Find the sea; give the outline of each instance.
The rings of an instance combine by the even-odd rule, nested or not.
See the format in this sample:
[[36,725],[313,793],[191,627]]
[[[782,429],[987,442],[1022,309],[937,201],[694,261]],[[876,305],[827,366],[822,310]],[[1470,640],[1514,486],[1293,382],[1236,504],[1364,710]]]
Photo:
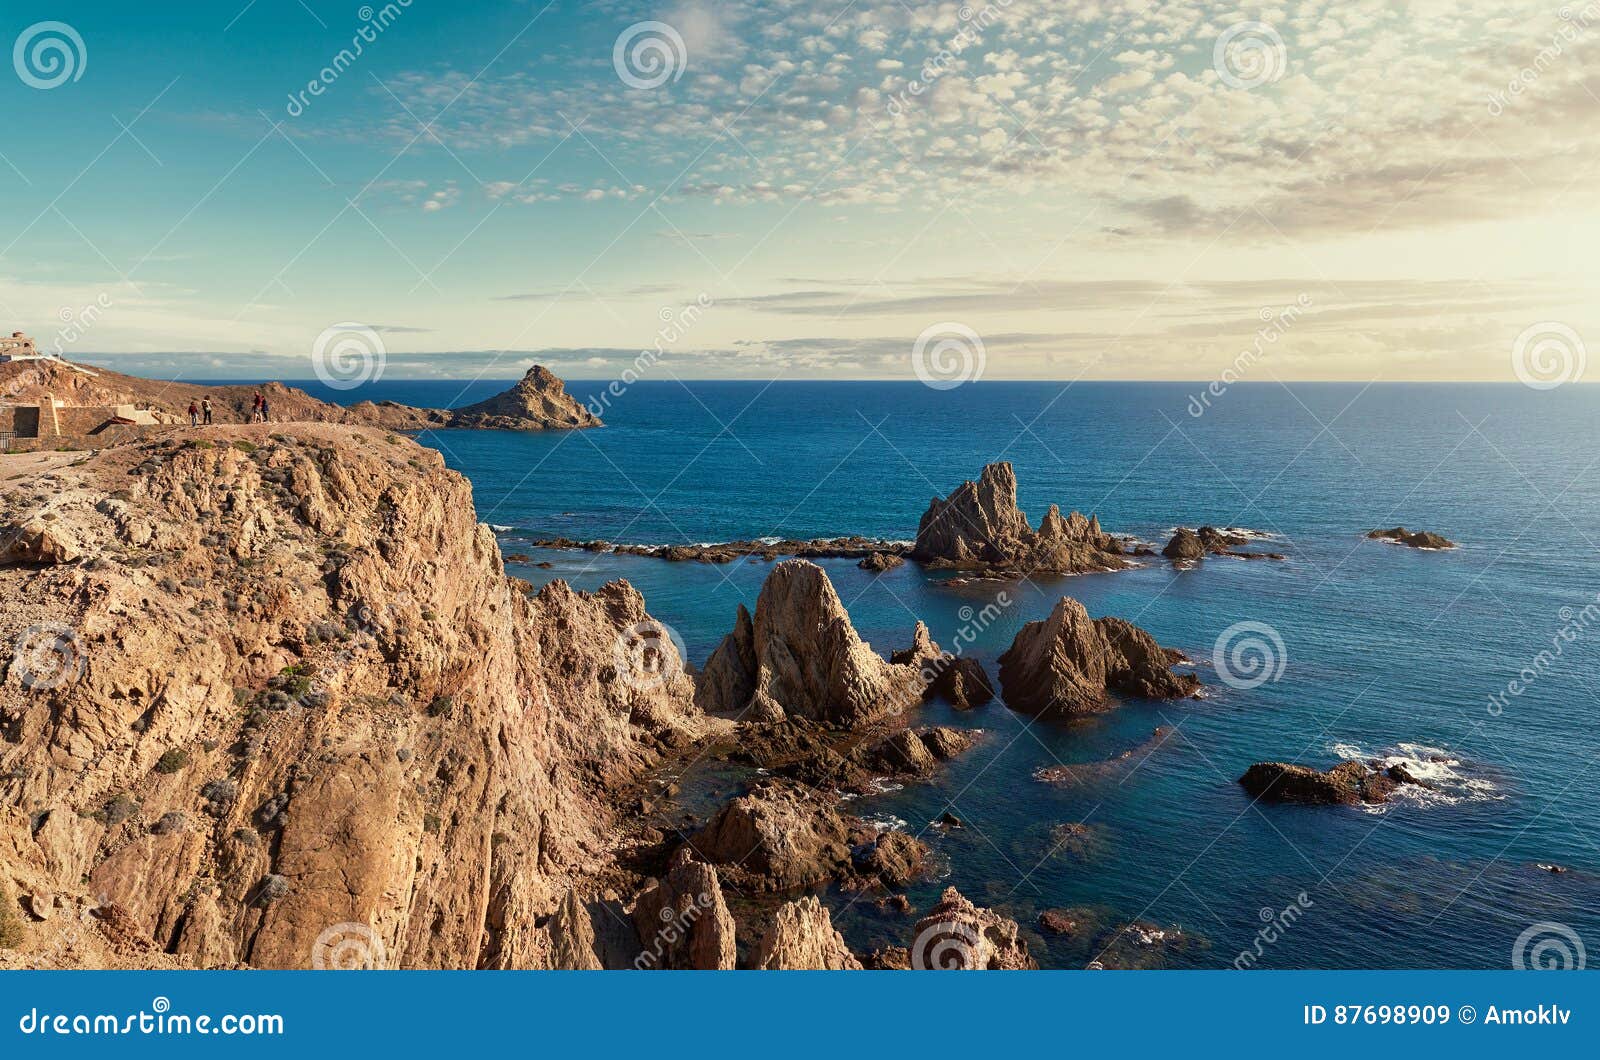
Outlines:
[[[1581,386],[1241,383],[1210,392],[1205,383],[979,382],[941,391],[917,383],[644,380],[607,395],[607,382],[568,382],[578,400],[604,399],[605,429],[565,432],[440,431],[420,437],[472,481],[479,518],[495,527],[514,573],[536,584],[560,578],[585,591],[624,577],[700,666],[744,605],[752,609],[770,565],[756,557],[727,566],[534,548],[532,540],[559,537],[657,545],[859,534],[908,541],[928,503],[1001,459],[1015,465],[1021,506],[1035,524],[1051,503],[1097,515],[1107,530],[1161,545],[1177,525],[1240,527],[1283,561],[1214,558],[1180,569],[1155,556],[1132,572],[953,585],[911,563],[875,576],[848,560],[822,561],[861,635],[883,655],[909,643],[916,620],[990,669],[1024,623],[1043,619],[1062,595],[1135,623],[1192,659],[1205,698],[1179,702],[1128,701],[1106,716],[1069,724],[1017,714],[998,700],[970,712],[930,703],[917,720],[982,731],[978,746],[933,779],[851,799],[851,813],[921,836],[934,850],[937,875],[907,892],[922,911],[948,886],[1019,921],[1041,965],[1203,968],[1506,968],[1575,960],[1600,943],[1600,507],[1600,386]],[[1236,781],[1257,760],[1328,767],[1346,758],[1400,761],[1428,781],[1375,808],[1255,804]],[[331,401],[386,399],[432,406],[466,404],[508,387],[509,381],[371,383],[351,392],[293,383]],[[822,895],[856,951],[906,943],[908,920],[861,894]],[[1459,549],[1425,551],[1364,539],[1365,530],[1401,525],[1444,533]],[[711,768],[685,779],[686,799],[714,800],[753,778]],[[1047,934],[1037,922],[1054,909],[1070,930]],[[963,828],[935,824],[948,811]]]

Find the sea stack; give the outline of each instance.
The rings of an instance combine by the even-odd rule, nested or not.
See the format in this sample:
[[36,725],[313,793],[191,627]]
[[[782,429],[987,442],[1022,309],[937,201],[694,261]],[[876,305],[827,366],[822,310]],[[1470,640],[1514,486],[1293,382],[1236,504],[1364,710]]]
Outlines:
[[911,556],[930,568],[963,570],[1000,576],[1024,576],[1035,573],[1068,574],[1125,569],[1128,565],[1118,540],[1103,532],[1096,517],[1086,517],[1075,511],[1063,518],[1057,505],[1052,505],[1036,530],[1032,529],[1025,514],[1017,507],[1017,482],[1010,462],[987,464],[977,481],[964,482],[946,498],[934,497],[920,521]]
[[1083,605],[1071,597],[1062,597],[1046,620],[1028,623],[1020,630],[1010,648],[999,659],[1002,696],[1012,709],[1070,717],[1104,712],[1116,705],[1109,693],[1153,699],[1170,699],[1191,696],[1199,690],[1200,682],[1194,675],[1174,673],[1170,666],[1183,660],[1181,653],[1159,646],[1147,632],[1121,619],[1112,617],[1091,619]]

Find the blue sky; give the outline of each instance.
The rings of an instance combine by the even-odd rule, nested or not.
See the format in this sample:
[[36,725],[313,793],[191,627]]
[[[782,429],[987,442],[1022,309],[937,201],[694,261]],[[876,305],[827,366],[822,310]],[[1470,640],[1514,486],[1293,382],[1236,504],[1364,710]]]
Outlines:
[[[538,360],[571,377],[606,378],[660,342],[666,371],[689,377],[914,378],[917,339],[954,323],[981,342],[986,378],[1208,378],[1257,348],[1259,372],[1281,379],[1510,379],[1518,337],[1552,323],[1599,344],[1600,8],[1499,2],[1212,4],[1196,2],[794,3],[333,3],[303,0],[144,5],[12,2],[0,14],[3,43],[63,39],[38,25],[65,23],[75,79],[18,57],[0,80],[0,322],[77,355],[159,375],[308,378],[310,352],[331,326],[358,321],[380,337],[391,376],[511,377]],[[617,41],[644,42],[644,69],[616,62]]]

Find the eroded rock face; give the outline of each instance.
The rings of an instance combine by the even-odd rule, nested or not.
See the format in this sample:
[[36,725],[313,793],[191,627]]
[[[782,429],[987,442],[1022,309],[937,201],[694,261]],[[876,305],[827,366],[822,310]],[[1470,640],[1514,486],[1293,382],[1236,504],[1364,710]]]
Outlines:
[[759,942],[751,957],[751,967],[764,970],[860,970],[861,964],[832,925],[829,913],[814,896],[807,896],[780,907],[772,926]]
[[764,582],[753,620],[741,606],[733,629],[708,659],[698,686],[697,704],[711,713],[743,713],[757,696],[777,704],[787,716],[814,720],[841,727],[860,725],[911,706],[921,699],[922,689],[915,668],[888,663],[859,638],[833,586],[821,568],[805,560],[790,560],[777,565]]
[[688,847],[677,851],[664,878],[650,881],[637,898],[633,919],[642,950],[634,965],[641,969],[729,970],[734,967],[736,954],[734,921],[725,904],[716,868],[694,858]]
[[1117,617],[1091,619],[1081,602],[1063,596],[1047,619],[1026,624],[999,661],[1002,692],[1008,706],[1031,713],[1053,713],[1069,716],[1102,712],[1115,705],[1108,693],[1159,699],[1179,698],[1195,694],[1201,684],[1196,676],[1172,672],[1171,665],[1182,660],[1181,654],[1159,646],[1148,633]]
[[1192,561],[1204,558],[1207,550],[1197,533],[1186,528],[1178,528],[1162,551],[1164,557],[1177,561]]
[[917,922],[909,951],[909,967],[920,970],[1023,970],[1037,967],[1015,921],[974,905],[951,886],[945,890],[939,903]]
[[193,444],[159,443],[106,449],[12,502],[24,522],[46,506],[79,557],[49,565],[0,567],[0,637],[29,651],[0,653],[0,873],[25,891],[114,906],[140,936],[201,966],[309,967],[319,939],[332,925],[362,925],[382,963],[396,967],[541,967],[561,958],[535,923],[558,912],[575,882],[608,863],[616,790],[658,759],[657,748],[696,738],[703,723],[681,672],[642,682],[624,679],[614,645],[647,616],[637,592],[620,582],[590,596],[553,584],[532,598],[504,574],[492,531],[475,522],[469,485],[434,452],[362,427],[274,424],[212,428]]
[[1238,781],[1247,792],[1263,801],[1329,805],[1385,803],[1400,783],[1417,783],[1401,765],[1387,770],[1376,770],[1358,761],[1345,761],[1323,772],[1305,766],[1271,762],[1253,764]]
[[1015,473],[1008,462],[986,465],[979,479],[962,483],[948,498],[934,498],[920,521],[912,556],[931,568],[971,570],[999,575],[1042,573],[1070,574],[1121,569],[1129,565],[1117,540],[1101,530],[1097,517],[1086,518],[1075,511],[1065,518],[1053,504],[1035,532],[1017,505]]
[[1409,547],[1434,550],[1445,550],[1457,547],[1455,543],[1441,535],[1426,531],[1410,531],[1402,526],[1386,529],[1378,529],[1368,532],[1367,538],[1375,540],[1386,540]]

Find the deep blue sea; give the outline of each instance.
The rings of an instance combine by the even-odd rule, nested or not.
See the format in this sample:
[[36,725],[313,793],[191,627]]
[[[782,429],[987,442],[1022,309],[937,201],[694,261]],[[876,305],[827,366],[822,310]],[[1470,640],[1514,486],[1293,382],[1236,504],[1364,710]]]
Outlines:
[[[654,544],[856,533],[910,539],[927,503],[998,459],[1016,465],[1021,505],[1035,523],[1051,503],[1098,514],[1107,529],[1161,543],[1173,526],[1208,523],[1257,529],[1286,562],[1212,559],[1185,571],[1154,560],[1137,571],[1004,585],[942,586],[912,563],[875,578],[848,561],[824,562],[859,631],[883,654],[906,643],[918,618],[945,644],[1003,588],[1010,602],[968,651],[991,667],[1023,623],[1044,617],[1061,593],[1136,623],[1196,660],[1209,697],[1180,703],[1131,702],[1100,720],[1068,726],[1018,716],[997,701],[967,714],[930,705],[925,720],[983,729],[987,739],[934,781],[853,803],[852,810],[919,832],[936,848],[946,875],[910,892],[924,910],[945,884],[1032,927],[1041,909],[1070,907],[1085,926],[1069,938],[1029,935],[1046,966],[1080,967],[1103,949],[1099,932],[1136,919],[1183,932],[1139,951],[1172,967],[1227,967],[1245,950],[1257,967],[1510,967],[1519,938],[1527,960],[1543,939],[1600,945],[1600,717],[1596,694],[1600,636],[1581,613],[1600,594],[1600,386],[1536,392],[1514,385],[1237,384],[1195,417],[1189,400],[1204,384],[984,383],[938,392],[916,383],[639,382],[610,404],[604,430],[547,433],[439,432],[421,438],[473,481],[480,520],[496,525],[506,552],[528,552],[527,539],[552,536]],[[536,554],[554,568],[512,567],[536,584],[558,576],[585,590],[622,576],[644,591],[653,615],[678,630],[697,666],[732,624],[737,603],[753,607],[768,564],[719,566],[562,552]],[[1323,767],[1350,756],[1410,756],[1436,771],[1441,787],[1374,811],[1251,804],[1235,780],[1255,760],[1287,760]],[[1225,685],[1210,662],[1219,636],[1239,622],[1265,623],[1282,639],[1282,675],[1248,690]],[[328,399],[384,398],[433,405],[477,400],[509,384],[381,383],[347,394],[296,383]],[[907,921],[838,893],[826,898],[856,948],[905,942]],[[1429,553],[1363,540],[1365,529],[1398,524],[1442,532],[1463,547]],[[1107,761],[1133,748],[1133,756],[1053,785],[1034,776],[1041,767]],[[1506,686],[1555,642],[1563,646],[1515,696]],[[1299,911],[1270,943],[1260,933],[1291,904]],[[947,808],[968,824],[957,832],[928,827]],[[1053,830],[1073,822],[1088,832],[1063,846]],[[568,383],[581,400],[605,384]]]

